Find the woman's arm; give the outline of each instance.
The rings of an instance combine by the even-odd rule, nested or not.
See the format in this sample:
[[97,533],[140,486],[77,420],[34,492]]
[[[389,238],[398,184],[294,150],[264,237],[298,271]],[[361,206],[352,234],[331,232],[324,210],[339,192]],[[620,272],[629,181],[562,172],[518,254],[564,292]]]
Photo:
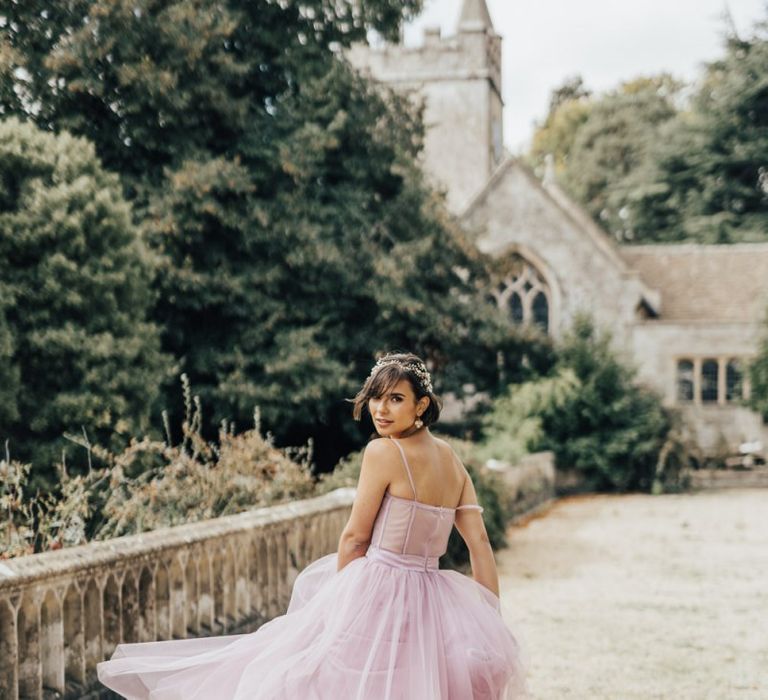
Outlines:
[[[473,579],[499,597],[499,584],[498,573],[492,549],[481,513],[473,508],[464,510],[457,510],[456,514],[455,525],[468,547]],[[474,486],[469,475],[465,469],[465,482],[460,501],[460,505],[470,505],[477,504],[477,498]]]
[[400,459],[395,447],[386,439],[377,439],[368,444],[363,455],[362,465],[355,498],[350,516],[340,536],[337,559],[337,570],[340,570],[351,561],[366,554],[370,542],[374,522],[392,474]]

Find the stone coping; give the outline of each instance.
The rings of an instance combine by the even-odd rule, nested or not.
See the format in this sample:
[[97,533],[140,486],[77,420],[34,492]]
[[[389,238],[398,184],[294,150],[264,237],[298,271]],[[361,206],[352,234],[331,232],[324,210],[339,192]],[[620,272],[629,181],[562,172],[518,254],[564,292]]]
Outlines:
[[292,520],[327,510],[352,505],[355,489],[343,488],[315,497],[277,505],[262,507],[236,514],[185,524],[166,527],[134,535],[129,535],[102,541],[93,541],[82,545],[0,561],[0,594],[5,589],[28,585],[33,582],[59,576],[85,572],[90,569],[102,568],[112,563],[123,562],[129,559],[140,558],[230,534]]

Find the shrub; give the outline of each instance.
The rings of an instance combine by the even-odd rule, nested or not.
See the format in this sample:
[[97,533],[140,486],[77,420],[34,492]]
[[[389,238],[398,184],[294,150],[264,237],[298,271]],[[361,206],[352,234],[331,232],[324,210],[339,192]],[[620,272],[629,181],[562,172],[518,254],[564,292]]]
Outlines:
[[116,453],[90,444],[85,433],[80,437],[69,436],[87,451],[89,468],[86,474],[70,476],[64,464],[57,464],[60,478],[51,493],[32,492],[30,485],[30,465],[5,458],[0,464],[0,558],[16,556],[156,529],[241,512],[254,507],[267,506],[309,497],[315,494],[315,485],[309,469],[311,446],[281,450],[260,434],[258,417],[254,429],[235,435],[230,426],[222,425],[217,443],[206,442],[199,431],[202,421],[199,399],[191,395],[188,382],[183,376],[186,417],[182,426],[182,441],[177,444],[150,439],[132,440],[126,448]]
[[117,176],[103,170],[90,142],[64,134],[55,135],[14,119],[0,121],[0,258],[3,262],[3,279],[0,288],[0,376],[4,440],[10,437],[12,453],[32,465],[31,479],[35,484],[51,486],[57,477],[51,466],[61,457],[65,431],[87,426],[99,439],[117,449],[130,435],[147,429],[151,407],[166,366],[159,349],[159,331],[145,319],[152,297],[149,287],[155,266],[134,225]]
[[[598,332],[587,317],[577,319],[571,332],[564,340],[559,350],[559,359],[552,375],[509,387],[506,395],[497,400],[486,421],[486,438],[483,455],[507,459],[512,451],[554,450],[558,468],[576,470],[582,474],[588,488],[596,491],[652,490],[664,445],[672,438],[673,416],[663,408],[660,398],[653,392],[636,384],[634,370],[622,362],[611,348],[611,340],[608,334]],[[678,472],[670,468],[664,476],[671,483],[670,474]],[[667,453],[679,455],[679,450],[667,449]]]
[[749,401],[750,407],[761,414],[764,422],[768,424],[768,326],[766,326],[763,333],[756,356],[749,367],[749,374],[751,385],[751,393]]

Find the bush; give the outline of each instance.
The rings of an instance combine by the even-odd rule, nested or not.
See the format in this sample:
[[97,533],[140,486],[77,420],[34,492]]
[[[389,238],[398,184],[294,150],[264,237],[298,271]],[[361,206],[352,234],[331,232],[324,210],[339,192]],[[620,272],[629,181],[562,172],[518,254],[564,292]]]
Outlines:
[[749,367],[749,374],[751,385],[751,393],[749,401],[750,407],[761,414],[764,422],[768,424],[768,327],[766,327],[763,334],[756,356]]
[[65,134],[55,135],[14,119],[0,122],[0,258],[3,262],[3,279],[0,285],[0,416],[3,420],[3,439],[10,438],[12,455],[33,465],[31,479],[38,485],[51,486],[57,477],[51,467],[61,456],[64,432],[85,426],[104,442],[111,441],[113,449],[126,443],[129,435],[145,431],[160,379],[166,371],[165,360],[159,351],[159,331],[145,319],[152,300],[149,290],[154,264],[131,220],[131,212],[117,177],[103,170],[90,142]]
[[[483,455],[509,459],[509,453],[524,451],[554,450],[558,469],[576,469],[582,474],[589,489],[601,491],[652,490],[664,447],[666,454],[680,460],[679,444],[674,450],[667,444],[678,439],[672,433],[674,420],[655,393],[636,384],[634,371],[620,360],[612,350],[610,335],[598,333],[590,320],[584,316],[576,320],[572,331],[564,340],[559,350],[559,358],[553,375],[510,387],[505,396],[498,399],[486,420],[486,441],[483,448]],[[664,471],[664,478],[671,488],[678,470],[670,468]]]
[[235,435],[230,426],[222,425],[216,445],[205,441],[199,432],[202,421],[199,399],[191,395],[188,383],[184,377],[186,417],[182,426],[182,441],[178,444],[149,439],[134,440],[123,450],[114,454],[103,448],[90,445],[87,435],[74,439],[87,451],[89,468],[86,474],[70,476],[64,464],[57,465],[60,479],[50,493],[32,492],[30,486],[30,466],[6,458],[0,462],[0,509],[5,517],[0,522],[0,559],[131,534],[232,514],[255,508],[315,496],[315,485],[309,467],[312,446],[281,451],[260,434],[257,417],[255,428]]

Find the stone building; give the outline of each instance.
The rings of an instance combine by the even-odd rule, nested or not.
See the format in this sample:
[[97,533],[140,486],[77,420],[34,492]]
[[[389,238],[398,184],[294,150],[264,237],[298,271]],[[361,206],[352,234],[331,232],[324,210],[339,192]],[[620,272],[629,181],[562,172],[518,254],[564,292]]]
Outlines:
[[757,414],[740,405],[751,391],[744,371],[746,362],[754,355],[768,312],[768,244],[714,245],[619,245],[547,175],[543,181],[503,149],[501,77],[501,37],[496,33],[485,0],[464,0],[456,34],[443,38],[438,29],[426,29],[422,46],[355,47],[347,56],[358,69],[385,84],[404,90],[424,104],[426,129],[424,170],[446,194],[448,206],[474,237],[479,248],[497,258],[506,275],[494,293],[513,323],[536,323],[556,338],[567,328],[577,313],[586,312],[612,333],[617,347],[638,367],[640,380],[660,392],[667,404],[679,406],[693,435],[706,452],[734,451],[740,442],[758,440],[768,445],[768,432]]

